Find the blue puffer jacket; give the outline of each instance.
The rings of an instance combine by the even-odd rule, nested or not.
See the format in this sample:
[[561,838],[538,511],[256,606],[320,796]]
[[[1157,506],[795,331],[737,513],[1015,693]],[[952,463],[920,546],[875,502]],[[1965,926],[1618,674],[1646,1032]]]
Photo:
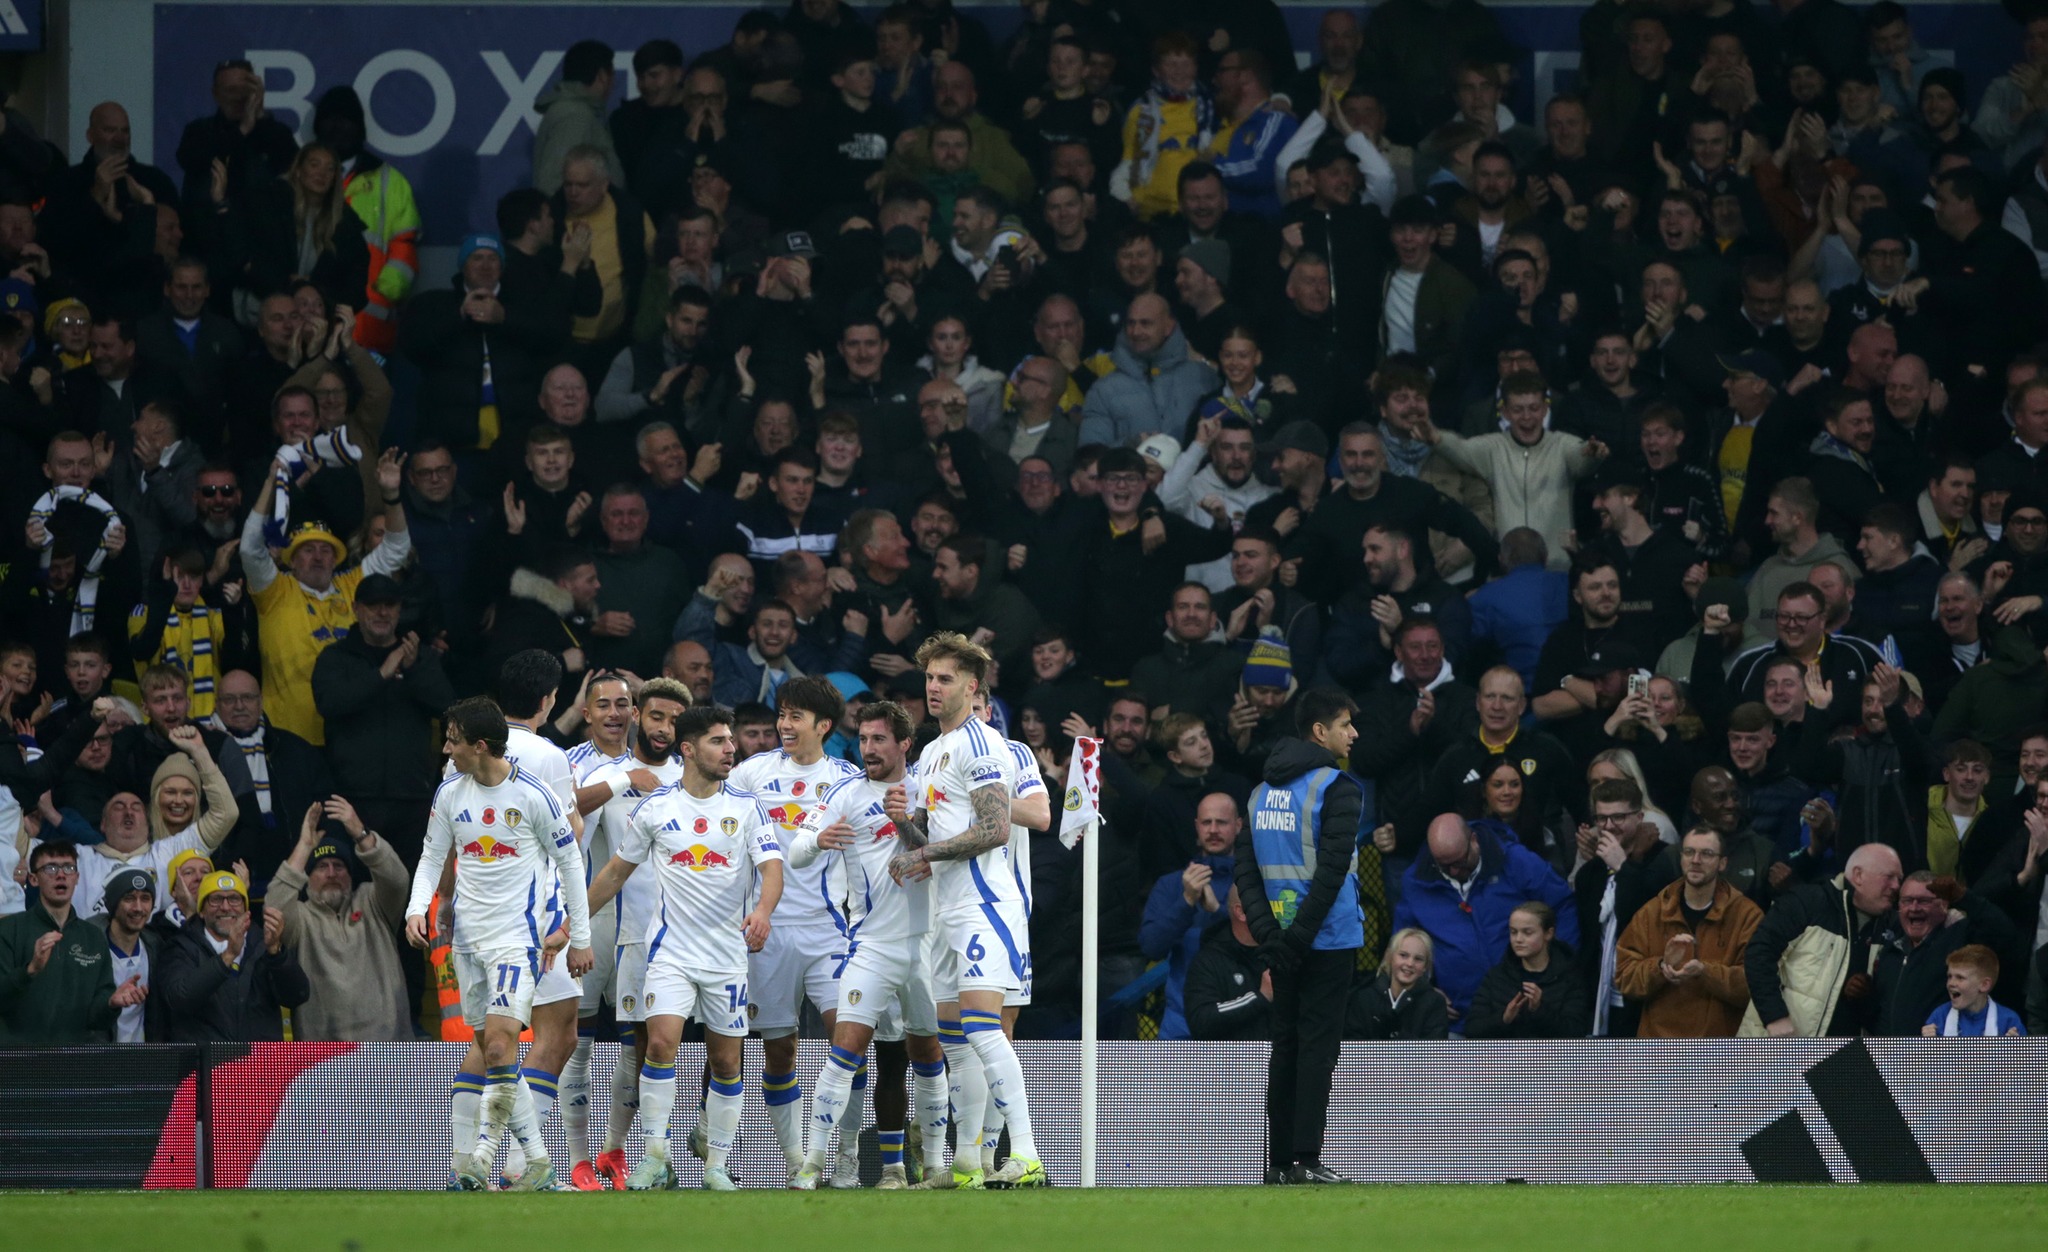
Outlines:
[[1435,981],[1462,1017],[1484,976],[1506,953],[1509,916],[1519,905],[1535,899],[1550,905],[1557,913],[1556,939],[1575,948],[1580,935],[1573,890],[1541,857],[1518,844],[1507,844],[1483,827],[1475,827],[1482,857],[1468,896],[1463,898],[1427,854],[1419,855],[1404,876],[1402,892],[1394,917],[1395,930],[1416,926],[1428,933],[1435,947]]
[[1180,433],[1200,400],[1217,386],[1217,374],[1209,364],[1191,358],[1184,333],[1178,326],[1149,358],[1135,354],[1121,330],[1111,356],[1116,368],[1089,387],[1084,405],[1080,436],[1082,444],[1097,443],[1112,447],[1130,447],[1152,433]]
[[1191,1037],[1182,1004],[1187,971],[1196,953],[1218,924],[1228,924],[1227,898],[1234,871],[1233,855],[1197,857],[1212,870],[1211,888],[1225,906],[1211,913],[1188,904],[1182,891],[1182,869],[1165,873],[1155,882],[1143,912],[1138,939],[1140,951],[1149,960],[1167,959],[1170,969],[1164,991],[1165,1006],[1159,1028],[1160,1040],[1184,1040]]

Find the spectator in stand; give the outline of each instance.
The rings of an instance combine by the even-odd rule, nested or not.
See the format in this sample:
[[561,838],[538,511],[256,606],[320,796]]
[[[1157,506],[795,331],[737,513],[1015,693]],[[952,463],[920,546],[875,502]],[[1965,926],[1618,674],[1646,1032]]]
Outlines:
[[2000,964],[1996,953],[1983,945],[1971,944],[1952,952],[1947,959],[1947,986],[1949,1005],[1934,1007],[1920,1031],[1924,1037],[2021,1036],[2027,1034],[2016,1012],[1991,1000],[1989,995],[1999,976]]
[[289,830],[289,814],[302,811],[315,799],[331,793],[331,781],[323,754],[299,737],[271,724],[264,713],[264,692],[255,674],[239,669],[228,672],[221,681],[217,724],[240,754],[253,786],[253,811],[238,826],[238,838],[218,855],[224,861],[244,861],[246,878],[258,899],[263,898],[270,877],[288,852],[284,833]]
[[285,172],[298,148],[291,129],[265,110],[265,81],[247,59],[235,58],[220,63],[213,70],[212,95],[217,111],[185,125],[175,156],[184,177],[183,196],[188,213],[202,202],[217,176],[235,193]]
[[1234,899],[1234,889],[1223,885],[1233,881],[1234,849],[1243,827],[1238,800],[1220,791],[1202,797],[1193,820],[1196,854],[1183,868],[1164,872],[1154,884],[1145,906],[1138,936],[1139,950],[1148,961],[1167,960],[1169,967],[1158,1037],[1164,1041],[1193,1038],[1184,1005],[1184,991],[1191,964],[1205,943],[1218,939],[1217,927],[1229,919],[1217,890]]
[[311,990],[294,948],[285,943],[285,917],[280,910],[265,910],[260,919],[251,913],[246,884],[230,871],[208,873],[198,889],[199,915],[190,919],[165,945],[162,985],[167,1041],[193,1043],[280,1041],[284,1038],[282,1010],[305,1005]]
[[1505,663],[1520,675],[1526,687],[1534,688],[1539,658],[1549,637],[1568,617],[1566,573],[1548,568],[1547,546],[1541,533],[1526,527],[1517,527],[1502,535],[1500,549],[1502,576],[1473,591],[1467,598],[1472,618],[1472,639],[1499,647]]
[[1578,941],[1580,930],[1571,888],[1535,852],[1476,828],[1455,813],[1445,813],[1429,822],[1427,856],[1419,856],[1404,877],[1393,920],[1396,929],[1419,928],[1431,937],[1435,954],[1434,978],[1449,1000],[1454,1019],[1463,1020],[1483,979],[1507,950],[1510,914],[1530,899],[1547,904],[1555,913],[1554,932],[1567,946]]
[[[1486,478],[1494,496],[1496,530],[1500,533],[1525,526],[1547,535],[1561,535],[1570,529],[1569,502],[1573,482],[1591,473],[1597,462],[1609,455],[1607,445],[1549,429],[1550,407],[1548,386],[1540,375],[1523,372],[1503,383],[1502,400],[1507,429],[1468,440],[1425,421],[1418,426],[1418,437],[1440,450],[1453,465]],[[1563,568],[1569,559],[1561,546],[1550,556],[1552,568]]]
[[1856,1003],[1872,994],[1872,952],[1894,910],[1902,875],[1897,853],[1882,844],[1868,844],[1851,854],[1844,872],[1829,881],[1803,886],[1776,901],[1755,933],[1743,959],[1752,1001],[1739,1030],[1741,1036],[1812,1037],[1852,1033],[1861,1012]]
[[157,1042],[162,1035],[161,1010],[149,1002],[147,993],[152,981],[160,976],[163,942],[176,928],[156,911],[157,881],[147,870],[131,868],[117,871],[106,882],[103,894],[104,913],[90,920],[106,932],[118,995],[124,987],[132,990],[127,1002],[119,1008],[113,1029],[113,1043]]
[[77,847],[59,839],[38,844],[29,854],[26,874],[35,891],[26,909],[0,920],[0,1040],[15,1047],[76,1045],[112,1041],[115,1022],[123,1010],[141,1004],[147,993],[138,979],[130,978],[117,987],[106,934],[73,910],[73,897],[81,882]]
[[1571,950],[1556,940],[1557,918],[1551,906],[1540,901],[1530,901],[1512,910],[1508,920],[1508,953],[1484,978],[1472,998],[1464,1033],[1471,1039],[1584,1038],[1587,1016],[1584,992],[1574,971]]
[[1440,1041],[1449,1037],[1449,1011],[1447,998],[1434,983],[1434,947],[1428,935],[1418,928],[1399,929],[1390,939],[1374,981],[1355,987],[1347,1012],[1346,1040]]
[[1233,884],[1227,893],[1228,926],[1216,929],[1189,964],[1183,995],[1189,1038],[1209,1041],[1254,1042],[1273,1038],[1274,973],[1261,962],[1260,947],[1251,932],[1238,888]]
[[1080,441],[1125,447],[1148,434],[1182,432],[1200,399],[1217,385],[1215,367],[1191,355],[1186,338],[1164,297],[1143,294],[1130,303],[1114,348],[1115,372],[1098,380],[1089,390],[1083,408]]
[[542,94],[533,104],[541,116],[533,141],[532,184],[551,197],[560,189],[566,176],[564,160],[578,147],[590,147],[612,183],[624,186],[628,178],[606,123],[605,110],[615,84],[615,57],[611,48],[598,40],[580,40],[567,49],[561,60],[561,76],[554,88]]
[[[413,1038],[405,981],[400,969],[398,939],[411,878],[405,865],[376,832],[367,828],[348,801],[337,796],[306,808],[294,849],[276,874],[265,907],[282,915],[284,942],[298,952],[308,985],[308,997],[293,1013],[293,1039],[309,1041],[403,1041]],[[322,826],[337,823],[351,838],[352,856],[341,844],[322,841]],[[362,866],[370,881],[357,885],[353,879],[355,865]]]
[[1726,837],[1716,828],[1702,826],[1686,832],[1679,845],[1680,879],[1663,888],[1628,921],[1617,945],[1614,986],[1623,996],[1642,1005],[1637,1035],[1643,1038],[1733,1038],[1749,1000],[1745,951],[1764,913],[1722,875],[1727,864]]

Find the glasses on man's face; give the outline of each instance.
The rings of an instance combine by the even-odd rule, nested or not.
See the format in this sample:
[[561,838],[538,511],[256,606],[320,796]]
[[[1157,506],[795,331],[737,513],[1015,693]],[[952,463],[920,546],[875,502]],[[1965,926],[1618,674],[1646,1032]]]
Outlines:
[[1723,854],[1717,851],[1702,849],[1689,849],[1681,851],[1680,855],[1682,860],[1693,862],[1704,862],[1722,859]]
[[424,465],[415,463],[412,471],[415,475],[427,478],[437,478],[453,475],[455,471],[453,464],[441,465]]
[[1113,486],[1134,486],[1142,484],[1145,480],[1143,474],[1118,473],[1104,476],[1099,480],[1102,485]]
[[199,494],[204,498],[212,499],[229,498],[239,494],[239,487],[230,483],[229,485],[201,485],[198,489]]
[[1775,615],[1775,619],[1779,624],[1798,626],[1811,624],[1819,618],[1819,613],[1796,613],[1780,610]]
[[55,323],[57,329],[86,329],[90,327],[90,322],[87,318],[67,315],[59,317]]
[[1637,820],[1641,815],[1641,810],[1629,810],[1629,811],[1596,815],[1594,821],[1596,825],[1607,827],[1624,826]]
[[76,877],[79,872],[77,864],[72,862],[47,862],[37,868],[37,873],[53,878]]
[[2048,528],[2048,517],[2035,516],[2013,516],[2007,518],[2005,524],[2008,528],[2021,529],[2037,529]]

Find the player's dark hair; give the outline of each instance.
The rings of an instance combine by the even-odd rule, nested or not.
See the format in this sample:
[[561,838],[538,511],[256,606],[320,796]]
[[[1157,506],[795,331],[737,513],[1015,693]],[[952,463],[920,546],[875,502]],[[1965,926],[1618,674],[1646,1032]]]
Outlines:
[[453,728],[464,743],[482,743],[493,757],[503,757],[508,739],[508,725],[504,714],[497,704],[484,696],[466,698],[449,707],[444,714],[444,721]]
[[1334,687],[1315,687],[1302,694],[1296,710],[1296,730],[1304,738],[1310,738],[1316,725],[1329,726],[1340,716],[1347,713],[1356,714],[1358,707],[1352,697],[1342,690]]
[[774,710],[764,704],[753,701],[738,703],[730,710],[731,722],[735,729],[751,726],[773,724],[776,719]]
[[686,708],[675,721],[676,741],[678,747],[686,743],[695,743],[719,725],[731,726],[735,724],[735,711],[714,703],[707,705],[698,705]]
[[563,670],[561,660],[545,650],[533,648],[516,653],[504,662],[499,672],[497,685],[500,707],[507,718],[533,717],[539,714],[547,697],[557,690],[562,678]]
[[868,702],[862,709],[859,719],[861,725],[874,720],[887,723],[891,738],[899,742],[910,740],[915,733],[914,724],[908,712],[898,703],[888,700]]
[[837,725],[844,712],[844,699],[832,682],[822,676],[809,675],[784,682],[776,691],[777,709],[795,709],[823,721],[828,729]]
[[61,839],[54,839],[41,842],[30,853],[30,872],[34,873],[45,861],[68,857],[75,863],[80,859],[77,844]]

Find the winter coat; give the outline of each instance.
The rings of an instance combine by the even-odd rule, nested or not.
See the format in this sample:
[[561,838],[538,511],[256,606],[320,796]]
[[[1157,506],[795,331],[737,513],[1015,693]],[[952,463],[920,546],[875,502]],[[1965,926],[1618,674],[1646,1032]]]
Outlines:
[[1200,399],[1218,384],[1216,372],[1209,364],[1191,358],[1184,332],[1177,327],[1150,357],[1141,357],[1130,346],[1126,335],[1120,331],[1112,356],[1116,369],[1090,387],[1084,404],[1080,435],[1082,445],[1093,443],[1125,448],[1154,433],[1181,433]]
[[1383,1041],[1439,1041],[1449,1038],[1448,1000],[1430,979],[1410,988],[1397,999],[1392,996],[1390,975],[1383,973],[1370,982],[1354,987],[1346,1013],[1344,1038],[1350,1040]]
[[2040,719],[2044,707],[2048,707],[2048,668],[2040,650],[2023,627],[2003,628],[1988,644],[1989,661],[1972,668],[1959,679],[1935,721],[1932,737],[1938,742],[1948,742],[1966,735],[1984,744],[1992,752],[1994,776],[2011,775],[2025,729]]
[[[1540,973],[1526,970],[1521,959],[1511,952],[1487,972],[1473,996],[1464,1024],[1464,1034],[1471,1039],[1560,1039],[1585,1037],[1590,1025],[1590,1008],[1569,947],[1553,940],[1548,947],[1548,964]],[[1507,1005],[1520,993],[1524,982],[1535,983],[1542,991],[1540,1004],[1534,1010],[1525,1006],[1511,1023],[1502,1016]]]
[[1572,889],[1538,854],[1516,844],[1508,844],[1483,828],[1475,828],[1482,856],[1464,897],[1429,856],[1418,856],[1405,874],[1393,922],[1395,931],[1413,926],[1428,932],[1435,947],[1435,980],[1461,1014],[1466,1011],[1485,976],[1507,949],[1508,916],[1522,904],[1535,899],[1551,905],[1557,912],[1557,938],[1567,945],[1577,944],[1581,932]]
[[[1763,920],[1764,912],[1724,878],[1716,883],[1714,900],[1698,928],[1691,927],[1682,908],[1685,888],[1683,881],[1671,883],[1632,917],[1616,943],[1615,988],[1627,999],[1643,1003],[1638,1034],[1640,1038],[1714,1038],[1734,1036],[1750,994],[1744,958],[1752,935]],[[1694,952],[1705,971],[1701,977],[1677,984],[1667,983],[1659,969],[1667,942],[1680,933],[1691,933],[1696,942]]]
[[281,1009],[303,1006],[311,991],[294,947],[284,946],[274,955],[267,951],[260,913],[252,913],[239,962],[233,969],[223,962],[209,941],[203,920],[193,918],[164,944],[161,985],[152,984],[151,996],[164,996],[168,1038],[172,1042],[241,1042],[282,1041],[283,1035]]
[[1739,1037],[1763,1037],[1770,1022],[1790,1018],[1796,1036],[1815,1037],[1842,1032],[1851,1025],[1838,1012],[1842,990],[1851,973],[1874,973],[1877,951],[1872,945],[1883,919],[1866,919],[1856,910],[1845,874],[1825,882],[1807,885],[1778,899],[1755,932],[1743,958],[1751,999],[1738,1031]]
[[431,725],[456,698],[437,649],[423,645],[415,662],[387,681],[380,670],[391,649],[372,646],[359,631],[352,632],[322,652],[314,667],[311,682],[313,697],[327,728],[327,750],[338,790],[360,801],[366,798],[427,800],[437,786],[438,774]]
[[398,855],[381,837],[360,860],[371,881],[355,885],[339,911],[326,908],[300,897],[307,884],[307,873],[287,863],[277,869],[266,904],[284,915],[286,950],[296,952],[308,982],[308,999],[294,1012],[293,1039],[307,1041],[405,1041],[413,1037],[405,980],[400,968],[398,942],[412,877]]

